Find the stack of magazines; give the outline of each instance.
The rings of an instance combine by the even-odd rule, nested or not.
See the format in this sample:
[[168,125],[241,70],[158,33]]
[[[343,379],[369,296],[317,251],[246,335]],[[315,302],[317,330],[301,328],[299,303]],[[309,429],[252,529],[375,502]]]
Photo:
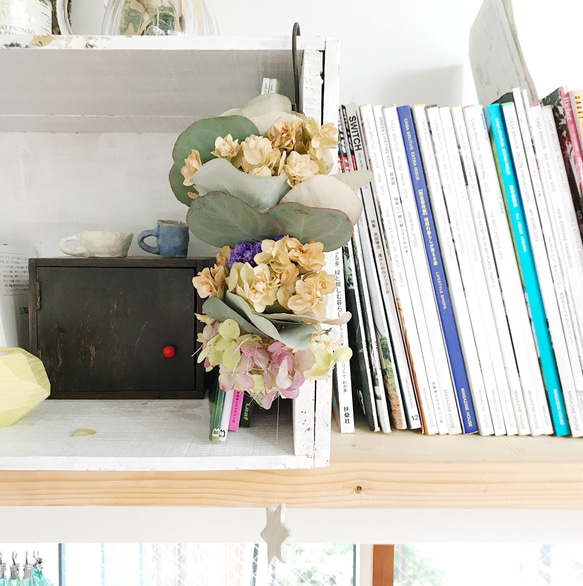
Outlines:
[[563,87],[532,105],[525,91],[518,88],[488,106],[416,106],[342,105],[339,114],[339,172],[369,168],[375,180],[359,191],[365,208],[350,243],[343,248],[346,306],[353,314],[347,333],[354,352],[349,371],[352,390],[371,430],[416,429],[426,434],[536,435],[583,436],[583,309],[578,305],[583,297],[583,111],[580,93]]

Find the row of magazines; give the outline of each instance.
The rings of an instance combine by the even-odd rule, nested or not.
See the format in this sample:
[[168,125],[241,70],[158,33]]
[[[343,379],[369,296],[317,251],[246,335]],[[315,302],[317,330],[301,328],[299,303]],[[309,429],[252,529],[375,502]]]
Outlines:
[[355,353],[347,367],[336,369],[335,406],[341,432],[353,432],[355,410],[363,410],[370,430],[413,429],[428,434],[532,435],[583,436],[583,254],[583,111],[580,92],[561,88],[532,105],[523,89],[516,88],[489,106],[416,106],[342,105],[339,114],[339,173],[370,168],[375,180],[360,190],[365,210],[339,260],[344,272],[344,297],[337,299],[354,315],[341,333]]

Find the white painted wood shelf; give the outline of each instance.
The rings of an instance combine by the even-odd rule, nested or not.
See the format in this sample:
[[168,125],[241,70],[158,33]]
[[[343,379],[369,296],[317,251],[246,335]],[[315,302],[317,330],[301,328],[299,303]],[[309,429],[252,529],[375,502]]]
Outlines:
[[[280,93],[293,97],[294,91],[291,61],[291,38],[275,37],[249,38],[184,36],[168,37],[16,37],[0,36],[0,132],[180,132],[198,118],[218,115],[230,108],[241,106],[258,94],[263,76],[280,80]],[[330,43],[326,38],[298,38],[298,49],[301,60],[304,50],[324,51]]]
[[[227,470],[277,468],[307,468],[313,465],[312,458],[307,455],[294,455],[293,428],[290,404],[282,404],[280,413],[256,409],[252,426],[229,433],[226,442],[211,442],[209,438],[209,405],[207,400],[167,400],[151,401],[129,400],[47,400],[20,421],[9,427],[0,429],[0,470],[81,470],[160,471]],[[96,434],[85,436],[72,436],[76,429],[92,429]]]

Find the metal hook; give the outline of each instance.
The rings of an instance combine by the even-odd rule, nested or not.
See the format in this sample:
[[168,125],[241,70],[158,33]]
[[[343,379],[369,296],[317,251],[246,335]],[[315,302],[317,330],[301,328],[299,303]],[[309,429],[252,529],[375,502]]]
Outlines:
[[14,551],[12,554],[12,561],[13,565],[17,565],[17,552]]
[[295,22],[293,26],[292,35],[292,66],[293,70],[294,84],[295,102],[293,106],[293,110],[297,112],[301,112],[299,105],[300,100],[299,89],[299,75],[298,66],[297,43],[297,37],[301,34],[300,27],[299,23]]

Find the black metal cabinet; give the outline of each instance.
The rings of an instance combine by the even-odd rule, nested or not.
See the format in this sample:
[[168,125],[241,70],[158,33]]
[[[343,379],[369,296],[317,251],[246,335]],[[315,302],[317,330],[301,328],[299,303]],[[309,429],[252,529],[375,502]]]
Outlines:
[[64,399],[199,398],[204,394],[203,368],[196,363],[196,332],[200,326],[194,314],[202,310],[191,280],[196,273],[212,261],[208,259],[160,259],[156,258],[82,259],[81,258],[30,259],[30,348],[43,362],[51,383],[51,397]]

